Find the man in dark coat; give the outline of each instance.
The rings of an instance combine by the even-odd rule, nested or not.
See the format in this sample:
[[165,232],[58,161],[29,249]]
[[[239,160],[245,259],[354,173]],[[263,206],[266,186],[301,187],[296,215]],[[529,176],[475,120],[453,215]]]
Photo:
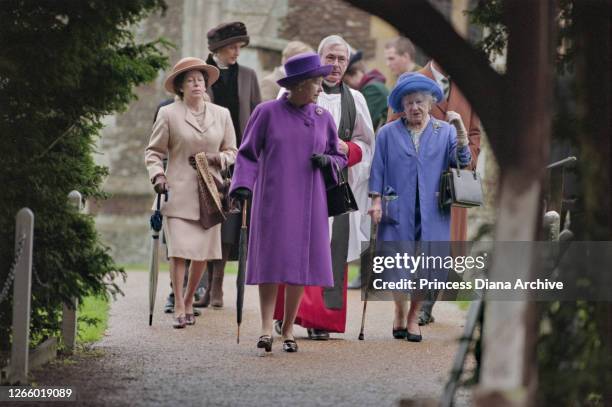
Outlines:
[[386,79],[383,74],[376,69],[368,71],[362,59],[362,52],[358,51],[352,55],[346,72],[342,80],[352,88],[359,91],[364,95],[372,121],[375,132],[379,128],[386,122],[387,114],[387,99],[389,92],[385,85]]

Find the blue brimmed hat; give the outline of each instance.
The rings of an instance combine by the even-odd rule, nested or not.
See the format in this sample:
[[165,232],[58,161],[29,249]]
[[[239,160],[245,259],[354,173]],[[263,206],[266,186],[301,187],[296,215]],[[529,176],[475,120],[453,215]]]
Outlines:
[[403,111],[402,100],[405,95],[417,92],[427,92],[432,94],[436,100],[436,103],[440,102],[444,97],[442,90],[436,82],[422,74],[411,72],[400,75],[397,83],[391,92],[388,98],[388,103],[395,113]]
[[318,77],[324,77],[330,74],[331,70],[333,69],[332,65],[321,65],[321,63],[319,55],[313,52],[307,52],[298,54],[288,59],[284,65],[286,76],[278,80],[277,82],[281,87],[286,87],[306,79]]

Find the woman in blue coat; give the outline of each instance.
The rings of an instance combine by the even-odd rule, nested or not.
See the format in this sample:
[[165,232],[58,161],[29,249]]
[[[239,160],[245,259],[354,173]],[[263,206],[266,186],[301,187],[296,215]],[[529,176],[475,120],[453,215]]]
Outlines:
[[[450,212],[439,209],[438,198],[440,175],[451,165],[467,166],[470,162],[467,133],[460,116],[454,112],[449,112],[450,123],[438,120],[430,115],[431,108],[444,97],[442,91],[434,81],[419,73],[409,73],[401,76],[389,97],[389,105],[396,112],[405,112],[405,117],[383,126],[377,136],[369,183],[372,206],[369,211],[373,222],[379,223],[378,242],[413,242],[417,241],[432,242],[446,242],[450,240]],[[418,325],[418,314],[421,301],[413,298],[407,313],[407,303],[401,293],[395,293],[395,317],[393,332],[395,338],[418,342],[422,340]]]

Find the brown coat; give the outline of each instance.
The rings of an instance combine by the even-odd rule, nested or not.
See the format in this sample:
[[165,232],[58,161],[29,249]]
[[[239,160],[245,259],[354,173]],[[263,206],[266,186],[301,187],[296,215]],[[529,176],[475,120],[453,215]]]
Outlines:
[[[261,101],[261,95],[256,73],[253,69],[240,65],[238,67],[238,88],[239,110],[239,119],[241,134],[243,134],[251,114],[254,109]],[[208,87],[207,93],[214,104],[215,100],[214,93],[212,87]]]
[[[472,158],[470,167],[475,168],[480,150],[480,138],[481,132],[479,119],[459,89],[451,82],[448,100],[444,100],[433,107],[431,112],[432,116],[439,120],[446,120],[446,111],[454,111],[460,114],[468,133],[469,146]],[[460,241],[467,240],[467,210],[464,208],[459,208],[453,207],[451,213],[451,240],[456,241]],[[432,60],[426,66],[418,71],[420,73],[430,78],[435,80],[431,68]],[[387,122],[393,121],[403,116],[403,113],[395,113],[389,108],[388,113]]]
[[168,156],[168,162],[165,174],[167,178],[169,187],[169,198],[162,208],[162,213],[167,216],[191,220],[198,220],[200,215],[199,206],[197,173],[189,164],[189,157],[201,152],[220,153],[225,166],[233,164],[237,153],[235,134],[229,111],[225,108],[205,101],[204,127],[200,127],[195,117],[182,101],[177,101],[161,108],[154,124],[149,144],[145,151],[145,161],[151,181],[156,175],[164,173],[163,164],[163,159]]
[[285,74],[282,67],[276,67],[271,73],[263,78],[260,83],[261,95],[262,101],[273,100],[277,99],[279,93],[281,88],[277,83],[278,80],[285,77]]

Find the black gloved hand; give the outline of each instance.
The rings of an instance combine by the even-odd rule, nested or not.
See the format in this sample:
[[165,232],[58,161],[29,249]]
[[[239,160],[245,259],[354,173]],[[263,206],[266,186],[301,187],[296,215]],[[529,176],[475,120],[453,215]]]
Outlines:
[[329,166],[331,162],[330,158],[326,155],[322,154],[313,154],[311,157],[311,161],[314,167],[323,169]]
[[230,194],[230,198],[231,197],[241,202],[243,202],[247,200],[251,197],[252,194],[250,190],[244,187],[239,187]]

